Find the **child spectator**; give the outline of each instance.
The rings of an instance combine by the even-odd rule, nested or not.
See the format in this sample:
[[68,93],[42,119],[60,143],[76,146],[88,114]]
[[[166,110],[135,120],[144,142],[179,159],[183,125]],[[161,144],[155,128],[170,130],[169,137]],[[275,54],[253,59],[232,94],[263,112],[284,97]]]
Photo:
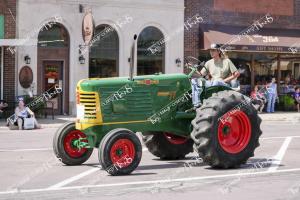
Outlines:
[[294,100],[295,98],[295,103],[297,107],[298,112],[300,112],[300,87],[296,87],[295,90],[294,95],[293,93]]
[[258,91],[258,87],[257,84],[254,88],[254,89],[251,93],[252,103],[255,105],[259,105],[259,107],[257,109],[259,113],[262,113],[263,107],[264,109],[265,100],[264,96]]

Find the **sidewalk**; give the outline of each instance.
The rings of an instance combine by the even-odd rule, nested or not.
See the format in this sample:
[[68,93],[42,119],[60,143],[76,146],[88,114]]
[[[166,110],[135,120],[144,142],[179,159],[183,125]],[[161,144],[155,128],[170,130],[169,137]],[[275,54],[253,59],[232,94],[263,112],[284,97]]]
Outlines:
[[300,125],[300,113],[298,112],[287,112],[277,111],[279,112],[271,113],[265,113],[259,114],[259,115],[263,121],[284,121],[295,122],[299,122]]
[[[70,121],[75,121],[76,117],[75,116],[71,116],[57,115],[59,116],[54,116],[54,120],[52,120],[51,116],[47,116],[49,117],[47,119],[43,118],[37,118],[38,123],[41,124],[42,128],[57,128],[61,126],[63,124]],[[7,128],[6,123],[7,122],[3,119],[1,119],[0,124],[0,129]]]
[[[283,112],[277,111],[279,112],[271,113],[265,113],[259,114],[263,121],[283,121],[295,123],[295,122],[300,124],[300,113],[294,112]],[[66,122],[71,121],[75,121],[76,117],[74,116],[68,116],[58,115],[60,116],[55,116],[55,119],[53,120],[49,116],[47,119],[43,118],[39,118],[37,119],[43,128],[57,128],[59,127]],[[2,119],[0,122],[0,128],[2,129],[7,128],[6,126],[6,122]]]

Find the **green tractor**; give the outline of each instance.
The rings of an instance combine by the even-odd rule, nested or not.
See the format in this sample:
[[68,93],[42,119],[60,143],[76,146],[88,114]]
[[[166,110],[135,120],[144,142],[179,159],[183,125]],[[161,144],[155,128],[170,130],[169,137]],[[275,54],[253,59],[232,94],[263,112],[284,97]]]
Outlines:
[[[199,79],[199,86],[202,91],[199,97],[202,103],[200,107],[194,110],[191,98],[191,78],[199,66],[189,58],[191,72],[187,74],[158,74],[132,77],[134,56],[132,52],[131,60],[130,77],[85,79],[79,82],[76,89],[77,109],[77,121],[64,124],[56,133],[53,142],[54,152],[61,162],[67,165],[79,165],[88,160],[92,153],[94,148],[98,148],[100,166],[112,175],[122,175],[129,174],[139,165],[142,155],[142,147],[139,137],[134,133],[141,132],[143,142],[150,152],[161,159],[181,159],[191,152],[196,151],[205,163],[215,168],[234,168],[246,162],[250,157],[254,156],[254,151],[259,145],[259,138],[262,133],[260,127],[261,121],[249,98],[229,87],[219,86],[205,87],[203,78]],[[135,43],[131,50],[134,52]]]

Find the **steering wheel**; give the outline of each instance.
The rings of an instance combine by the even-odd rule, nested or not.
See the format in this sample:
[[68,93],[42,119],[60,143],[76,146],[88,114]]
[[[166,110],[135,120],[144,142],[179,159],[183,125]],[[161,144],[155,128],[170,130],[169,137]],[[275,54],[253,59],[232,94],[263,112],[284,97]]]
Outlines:
[[204,66],[205,69],[205,63],[204,61],[202,62],[196,58],[191,56],[187,56],[186,58],[185,56],[185,61],[186,65],[185,66],[190,69],[192,70],[192,74],[197,71],[200,66],[199,72]]
[[187,56],[186,58],[185,56],[185,62],[188,67],[192,67],[190,66],[198,68],[201,62],[201,61],[196,58],[191,56]]

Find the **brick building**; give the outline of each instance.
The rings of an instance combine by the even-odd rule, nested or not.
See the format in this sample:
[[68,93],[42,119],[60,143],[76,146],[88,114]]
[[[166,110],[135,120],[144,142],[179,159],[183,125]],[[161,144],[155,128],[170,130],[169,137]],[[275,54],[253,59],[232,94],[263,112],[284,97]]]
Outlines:
[[235,0],[185,0],[185,21],[196,14],[200,14],[204,19],[204,23],[196,25],[198,27],[185,32],[185,56],[189,55],[200,58],[202,60],[208,60],[210,57],[206,49],[213,43],[218,43],[222,45],[226,51],[227,56],[232,59],[236,66],[247,70],[249,73],[241,77],[241,84],[244,85],[247,91],[256,84],[264,84],[268,76],[275,76],[280,82],[293,85],[299,84],[300,72],[300,0],[287,0],[283,1],[279,0],[255,0],[251,1]]
[[16,0],[0,0],[0,66],[1,70],[0,77],[0,89],[1,99],[3,99],[10,102],[15,100],[15,54],[9,51],[8,47],[13,40],[15,39],[16,35]]

